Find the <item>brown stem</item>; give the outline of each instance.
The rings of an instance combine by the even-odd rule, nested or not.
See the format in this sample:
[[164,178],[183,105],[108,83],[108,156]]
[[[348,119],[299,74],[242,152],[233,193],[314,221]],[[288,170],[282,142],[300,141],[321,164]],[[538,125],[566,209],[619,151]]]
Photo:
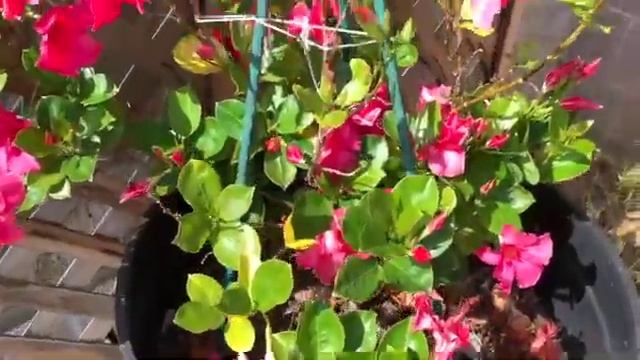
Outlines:
[[568,48],[575,43],[580,36],[591,24],[593,16],[603,4],[605,0],[597,0],[591,13],[588,21],[582,21],[567,38],[558,45],[555,50],[544,59],[538,63],[538,65],[529,71],[523,76],[517,79],[490,88],[486,91],[470,99],[465,101],[461,104],[461,108],[465,108],[476,103],[492,98],[501,93],[509,90],[525,82],[546,66],[551,61],[556,59]]

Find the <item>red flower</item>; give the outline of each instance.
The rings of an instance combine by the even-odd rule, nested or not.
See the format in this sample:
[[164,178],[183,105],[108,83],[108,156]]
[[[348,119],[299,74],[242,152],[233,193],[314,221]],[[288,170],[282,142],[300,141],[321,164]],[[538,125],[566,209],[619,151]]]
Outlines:
[[88,0],[89,5],[93,18],[92,30],[95,31],[104,26],[116,20],[121,15],[121,8],[123,4],[127,3],[135,6],[140,14],[144,14],[144,6],[145,0]]
[[568,81],[577,81],[584,80],[594,75],[599,69],[601,58],[596,59],[589,64],[578,58],[562,64],[550,71],[546,76],[543,85],[546,90],[552,89]]
[[505,146],[508,141],[510,137],[510,133],[504,133],[493,136],[487,142],[485,146],[490,149],[499,149]]
[[186,162],[185,155],[183,149],[176,149],[171,155],[171,161],[178,167],[182,167],[184,166]]
[[312,270],[321,283],[325,285],[332,285],[338,271],[349,256],[357,256],[363,258],[368,258],[368,255],[356,252],[344,239],[342,229],[342,223],[347,211],[343,208],[334,210],[332,223],[330,229],[316,236],[316,243],[311,247],[297,254],[296,259],[298,266],[308,270]]
[[391,108],[387,84],[383,84],[378,87],[371,99],[367,100],[355,107],[354,111],[340,127],[330,130],[325,137],[320,152],[318,164],[323,171],[343,176],[347,176],[357,169],[360,151],[362,146],[362,136],[369,135],[383,136],[384,132],[382,122],[384,113]]
[[24,12],[26,4],[28,3],[28,0],[0,0],[0,10],[2,10],[2,14],[5,20],[11,21],[12,20],[16,20],[21,18]]
[[15,215],[11,213],[4,215],[0,215],[0,244],[3,245],[12,244],[18,241],[24,236],[23,232],[17,224],[16,221]]
[[13,142],[17,134],[22,130],[31,126],[30,121],[25,119],[6,109],[0,105],[0,143]]
[[435,216],[430,222],[427,226],[425,233],[428,235],[441,230],[444,226],[445,225],[448,218],[448,214],[444,212],[442,212]]
[[60,142],[60,137],[48,131],[45,131],[44,138],[44,144],[48,146],[53,146]]
[[215,50],[213,46],[209,44],[203,43],[201,43],[196,50],[196,54],[201,58],[205,60],[213,60],[215,55]]
[[494,189],[497,183],[497,181],[496,179],[492,179],[480,186],[480,192],[481,194],[486,196],[492,189]]
[[313,0],[310,10],[305,2],[299,2],[295,4],[290,13],[290,23],[288,27],[288,32],[296,36],[300,36],[304,39],[311,37],[312,40],[321,45],[327,45],[333,43],[336,37],[335,31],[320,28],[325,26],[326,19],[325,16],[325,6],[328,2],[332,17],[339,19],[341,16],[340,8],[336,0]]
[[56,6],[47,11],[35,24],[35,31],[42,36],[40,44],[40,57],[35,64],[41,69],[57,73],[64,76],[78,76],[80,68],[94,65],[100,54],[102,47],[89,33],[93,20],[91,13],[86,5],[82,3],[71,5],[64,5]]
[[468,325],[465,323],[464,318],[469,310],[469,306],[461,306],[462,310],[456,315],[443,319],[434,312],[430,298],[425,294],[417,294],[414,298],[414,305],[416,313],[412,320],[412,329],[415,331],[422,331],[426,330],[430,331],[435,343],[435,347],[433,355],[433,360],[448,360],[452,358],[456,350],[469,345],[471,332]]
[[480,138],[489,130],[490,126],[489,122],[485,119],[481,118],[474,120],[473,127],[473,131],[476,137]]
[[148,195],[151,189],[151,183],[148,179],[141,181],[130,183],[125,190],[121,195],[119,201],[121,204],[127,201],[138,198],[143,197]]
[[474,120],[470,118],[462,119],[455,111],[447,111],[448,113],[442,123],[440,133],[437,139],[433,143],[424,145],[419,151],[419,159],[426,161],[431,172],[438,176],[445,177],[456,177],[462,175],[465,171],[466,154],[464,145],[470,134]]
[[1,174],[0,177],[0,216],[3,216],[13,214],[17,208],[21,205],[26,195],[24,183],[21,177],[14,175]]
[[412,256],[415,262],[419,264],[425,264],[429,263],[432,259],[432,255],[428,249],[421,245],[415,247],[412,251]]
[[570,97],[563,99],[560,103],[561,107],[567,111],[574,112],[584,110],[599,110],[603,108],[603,106],[588,99],[578,96]]
[[281,140],[279,137],[275,136],[270,138],[266,140],[264,145],[266,152],[271,153],[277,153],[281,151]]
[[562,349],[559,343],[556,339],[559,331],[557,325],[550,321],[546,321],[536,332],[535,337],[530,347],[530,352],[538,358],[542,360],[559,360],[561,357]]
[[294,144],[291,144],[287,146],[286,153],[286,157],[289,162],[293,164],[300,164],[304,162],[304,158],[302,150],[299,146]]
[[534,286],[538,281],[542,273],[544,266],[548,265],[552,255],[553,249],[553,243],[548,233],[539,236],[519,231],[511,225],[505,225],[499,237],[500,241],[500,247],[498,251],[494,251],[490,247],[485,246],[477,250],[476,253],[480,260],[489,265],[496,266],[493,273],[494,278],[499,282],[502,289],[507,293],[511,292],[512,285],[515,280],[520,288],[528,288]]

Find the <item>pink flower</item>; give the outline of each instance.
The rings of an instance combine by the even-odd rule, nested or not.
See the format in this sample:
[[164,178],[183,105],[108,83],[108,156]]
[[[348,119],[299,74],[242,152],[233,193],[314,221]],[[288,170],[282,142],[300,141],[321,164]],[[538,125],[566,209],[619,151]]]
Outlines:
[[500,283],[501,287],[506,293],[510,293],[514,279],[520,288],[528,288],[534,286],[538,281],[542,273],[543,268],[548,264],[551,258],[553,250],[553,243],[548,233],[539,236],[519,231],[512,225],[505,225],[499,237],[500,241],[500,247],[498,251],[494,251],[490,247],[485,246],[477,250],[476,253],[480,260],[489,265],[496,266],[493,273],[494,278]]
[[144,6],[145,0],[88,0],[89,5],[91,12],[93,15],[93,21],[92,30],[95,31],[104,26],[116,20],[121,15],[121,8],[123,4],[127,3],[135,6],[140,14],[144,14]]
[[16,223],[15,215],[11,213],[3,215],[0,215],[0,245],[5,245],[12,244],[16,242],[22,238],[24,234],[23,232]]
[[14,213],[17,208],[21,205],[24,200],[26,192],[25,191],[25,187],[22,178],[14,175],[0,175],[0,216]]
[[0,0],[0,10],[2,10],[2,14],[5,20],[9,21],[14,20],[20,19],[24,13],[25,7],[29,0]]
[[562,64],[551,70],[546,76],[543,85],[545,89],[550,90],[568,81],[577,81],[584,80],[594,75],[599,69],[601,61],[601,57],[596,59],[590,63],[586,63],[579,58],[578,58]]
[[298,266],[308,270],[312,270],[318,279],[325,285],[332,285],[338,271],[346,260],[348,256],[354,255],[362,258],[367,258],[367,254],[358,253],[352,249],[344,239],[342,229],[342,222],[346,213],[346,209],[343,208],[334,210],[332,223],[330,229],[316,236],[316,242],[312,247],[297,254],[296,259]]
[[486,144],[486,148],[493,149],[499,149],[505,146],[508,141],[510,137],[510,133],[504,133],[493,136],[489,139]]
[[31,126],[30,121],[25,119],[6,109],[0,105],[0,143],[13,142],[18,133],[22,130]]
[[304,38],[310,37],[312,40],[321,45],[325,45],[333,43],[336,37],[335,31],[321,29],[320,27],[325,26],[325,6],[328,2],[331,12],[331,16],[337,19],[341,17],[340,9],[336,0],[313,0],[310,10],[306,3],[301,1],[295,4],[290,13],[290,19],[293,23],[289,24],[288,28],[288,32],[296,36],[300,36]]
[[479,188],[481,194],[486,196],[490,191],[494,189],[497,183],[497,179],[492,179],[480,186],[480,190]]
[[196,54],[201,58],[207,60],[213,60],[215,56],[215,50],[213,46],[209,44],[202,43],[197,47],[196,52]]
[[182,167],[185,165],[186,161],[184,151],[182,148],[176,150],[172,153],[170,158],[173,163],[178,167]]
[[425,264],[429,263],[432,259],[432,256],[429,250],[423,246],[421,245],[417,245],[412,251],[412,257],[416,263],[421,264]]
[[445,225],[448,218],[448,214],[446,212],[442,212],[437,215],[431,220],[427,226],[426,233],[427,234],[431,234],[437,231],[440,231],[444,226]]
[[57,73],[64,76],[78,76],[80,68],[94,65],[100,54],[102,47],[89,33],[93,21],[93,17],[86,4],[78,3],[71,5],[62,5],[56,6],[47,11],[35,24],[35,31],[42,36],[40,44],[40,56],[36,64],[41,69]]
[[599,110],[603,108],[603,106],[588,99],[578,96],[570,97],[563,99],[560,103],[561,107],[567,111],[574,112],[584,110]]
[[472,13],[471,15],[472,21],[474,26],[482,30],[489,31],[493,30],[493,22],[495,15],[499,14],[502,8],[503,0],[471,0],[471,9]]
[[16,175],[20,177],[24,176],[29,173],[40,170],[40,166],[38,162],[35,158],[18,147],[10,144],[0,146],[0,174]]
[[281,151],[281,140],[279,137],[275,136],[274,137],[268,138],[265,142],[265,151],[269,153],[277,153]]
[[152,185],[149,179],[131,183],[130,183],[120,197],[119,203],[123,203],[134,199],[147,196],[150,192]]
[[417,294],[414,298],[414,305],[416,313],[412,320],[412,329],[415,331],[422,331],[426,330],[430,331],[435,343],[434,355],[433,360],[450,360],[453,356],[455,351],[470,344],[470,330],[468,325],[464,322],[464,318],[470,307],[461,306],[462,310],[455,315],[450,317],[445,320],[439,317],[433,310],[431,299],[425,294]]
[[473,119],[463,119],[454,111],[450,111],[442,123],[442,127],[439,135],[435,142],[424,146],[420,150],[418,155],[419,159],[426,162],[431,172],[438,176],[445,177],[456,177],[462,175],[465,171],[465,162],[466,157],[464,145],[470,134],[473,122]]
[[421,111],[430,103],[435,101],[437,103],[443,105],[448,104],[451,94],[451,87],[444,85],[430,85],[428,86],[423,86],[420,90],[420,95],[418,103],[418,110]]
[[291,144],[287,146],[286,153],[286,157],[289,162],[293,164],[300,164],[304,162],[304,158],[302,150],[299,146],[294,144]]

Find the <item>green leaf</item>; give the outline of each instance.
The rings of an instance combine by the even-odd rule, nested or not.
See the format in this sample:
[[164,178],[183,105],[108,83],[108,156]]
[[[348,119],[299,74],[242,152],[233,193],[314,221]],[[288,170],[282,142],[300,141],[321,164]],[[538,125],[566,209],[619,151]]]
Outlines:
[[201,160],[192,159],[182,168],[178,177],[177,187],[186,202],[192,207],[194,211],[211,214],[215,211],[215,203],[221,191],[221,183],[219,175],[216,172],[209,164]]
[[301,352],[305,359],[320,359],[324,355],[334,354],[342,351],[345,344],[345,332],[339,318],[333,310],[324,304],[317,302],[307,303],[302,314],[298,325],[296,342]]
[[270,181],[279,186],[284,190],[294,181],[297,171],[296,166],[288,161],[283,151],[276,153],[266,153],[264,157],[264,170],[265,174]]
[[329,229],[333,214],[333,206],[330,200],[315,191],[305,191],[297,196],[295,200],[294,209],[292,215],[292,225],[296,239],[313,239],[317,235]]
[[454,210],[457,205],[457,196],[455,190],[448,186],[442,189],[440,203],[440,208],[443,212],[450,213]]
[[271,336],[272,344],[272,350],[274,354],[275,360],[294,360],[298,359],[298,356],[296,346],[296,337],[297,335],[295,331],[285,331],[274,334]]
[[23,202],[18,211],[20,212],[29,210],[35,206],[44,202],[52,187],[54,187],[62,182],[65,178],[64,174],[58,173],[49,174],[43,173],[31,173],[27,180],[27,193]]
[[498,97],[492,100],[487,110],[487,114],[489,117],[496,118],[504,119],[513,118],[522,110],[522,104],[515,98]]
[[224,221],[230,222],[238,220],[245,214],[247,213],[251,205],[255,188],[243,185],[236,184],[232,184],[223,189],[218,198],[217,201],[218,216]]
[[79,134],[82,138],[87,138],[102,130],[106,130],[110,131],[113,127],[113,125],[117,120],[115,116],[104,106],[94,107],[87,108],[83,115],[80,118],[80,125],[82,128]]
[[587,172],[590,168],[590,160],[582,153],[575,151],[570,151],[553,157],[544,164],[543,165],[542,171],[549,180],[555,183],[571,180]]
[[281,260],[268,260],[260,265],[256,271],[251,286],[251,296],[258,310],[265,313],[274,307],[281,304],[286,303],[293,289],[293,277],[291,265]]
[[97,155],[87,155],[83,156],[79,155],[75,155],[62,161],[61,168],[61,172],[65,174],[70,181],[75,182],[79,182],[92,181],[97,161]]
[[385,248],[388,243],[387,233],[392,221],[392,208],[393,204],[391,195],[379,189],[375,189],[363,197],[359,204],[348,209],[343,222],[343,229],[345,240],[355,249],[359,251],[378,253],[384,252]]
[[347,112],[343,110],[333,110],[327,114],[318,121],[320,125],[324,128],[335,128],[341,126],[346,120],[348,116]]
[[82,98],[81,103],[86,106],[94,105],[102,103],[114,97],[118,93],[118,89],[114,84],[110,82],[105,74],[99,73],[98,74],[94,73],[93,69],[86,68],[81,70],[80,90]]
[[176,133],[185,137],[189,136],[198,128],[201,118],[202,110],[201,105],[195,93],[188,87],[182,87],[170,93],[167,100],[168,106],[168,116],[171,127]]
[[347,258],[346,263],[340,268],[335,285],[335,292],[340,295],[356,302],[363,302],[371,298],[378,289],[382,280],[382,270],[374,258],[364,260],[354,256]]
[[410,256],[396,256],[394,257],[386,258],[383,267],[385,280],[399,290],[411,292],[426,291],[430,290],[433,286],[433,272],[431,264],[418,264]]
[[429,360],[430,358],[429,346],[424,332],[410,332],[408,340],[408,347],[412,355],[415,355],[411,358],[419,360]]
[[213,252],[218,262],[225,266],[234,270],[238,270],[240,263],[240,257],[244,254],[248,254],[259,257],[261,250],[261,246],[258,234],[251,226],[244,224],[236,228],[229,228],[221,230],[218,234],[213,248]]
[[398,66],[402,68],[410,67],[416,64],[418,60],[419,55],[417,47],[415,45],[407,43],[399,44],[394,50]]
[[241,139],[243,127],[243,119],[245,112],[245,107],[244,103],[237,99],[227,99],[217,103],[215,109],[215,117],[220,124],[220,128],[229,136],[237,140]]
[[324,112],[325,105],[318,93],[314,90],[307,88],[301,86],[296,84],[291,88],[298,99],[302,104],[306,112],[310,112],[316,114],[323,114]]
[[251,322],[247,317],[237,316],[229,316],[227,324],[225,327],[224,334],[225,341],[229,348],[236,352],[247,352],[252,349],[255,341],[255,330]]
[[499,187],[493,190],[490,194],[490,198],[494,199],[498,202],[510,207],[514,209],[518,214],[522,213],[532,205],[535,201],[533,195],[523,187],[519,185],[509,188]]
[[552,110],[549,125],[549,134],[553,142],[557,142],[561,141],[563,133],[569,124],[570,113],[558,106],[557,106]]
[[198,302],[212,306],[217,305],[221,300],[223,292],[222,286],[213,278],[204,274],[195,273],[188,275],[186,289],[190,300],[194,302]]
[[238,283],[232,283],[224,290],[219,306],[220,310],[229,315],[241,315],[245,316],[250,314],[252,310],[252,304],[250,296],[247,290]]
[[44,157],[56,151],[55,147],[45,144],[44,140],[45,136],[45,133],[42,129],[34,127],[29,127],[19,132],[17,136],[15,141],[16,145],[25,151],[32,155],[36,157]]
[[365,172],[359,175],[353,180],[352,185],[355,190],[360,191],[370,191],[377,187],[381,180],[386,176],[386,172],[382,168],[369,165]]
[[520,165],[521,165],[525,180],[532,185],[537,185],[540,180],[540,173],[538,168],[536,164],[530,154],[526,151],[526,156],[521,161]]
[[195,334],[199,334],[209,330],[213,330],[219,328],[224,323],[225,317],[216,307],[202,303],[189,301],[181,305],[174,316],[173,323],[182,328]]
[[463,280],[468,275],[468,255],[464,255],[459,252],[455,246],[450,248],[439,257],[434,259],[432,263],[432,266],[434,270],[434,282],[436,287],[439,286],[448,284]]
[[40,127],[51,131],[62,138],[66,140],[72,130],[69,113],[71,112],[73,105],[68,99],[58,96],[51,95],[40,98],[36,107],[36,114],[37,122],[40,126]]
[[401,209],[414,208],[432,216],[438,211],[439,197],[439,192],[437,183],[434,177],[425,175],[408,175],[398,182],[394,188],[393,192],[394,204]]
[[193,212],[182,216],[180,220],[178,235],[176,237],[173,243],[179,247],[183,251],[189,253],[198,253],[211,234],[212,224],[213,226],[211,219],[205,214],[198,212]]
[[405,23],[403,26],[402,30],[400,31],[398,39],[402,42],[406,43],[410,43],[412,41],[416,34],[416,28],[412,18],[409,18]]
[[502,204],[498,204],[495,206],[491,206],[483,209],[480,214],[483,221],[487,226],[488,230],[495,234],[500,234],[504,225],[510,224],[515,226],[516,228],[521,229],[522,227],[518,212],[514,209],[507,205]]
[[453,238],[455,230],[452,221],[448,219],[443,229],[434,232],[428,235],[424,238],[420,240],[420,243],[426,247],[430,252],[433,258],[437,258],[449,248],[453,242]]
[[299,129],[298,125],[302,114],[300,107],[296,98],[294,95],[288,95],[279,107],[276,117],[277,131],[281,134],[291,134],[296,133]]
[[377,315],[374,311],[359,310],[345,314],[340,317],[346,335],[344,351],[347,352],[369,352],[374,351],[377,341],[377,331],[378,327],[376,321]]
[[71,197],[71,185],[68,179],[64,179],[63,181],[53,186],[49,195],[49,197],[55,200],[62,200],[67,199]]
[[8,77],[7,73],[3,71],[1,72],[0,73],[0,90],[1,92],[4,88],[6,84]]
[[349,64],[352,75],[351,80],[345,85],[340,93],[337,97],[335,102],[338,106],[345,107],[349,106],[364,99],[364,97],[368,94],[372,81],[371,69],[365,60],[356,58],[351,60]]
[[206,117],[204,120],[204,126],[202,132],[195,140],[194,147],[201,151],[205,159],[209,158],[219,153],[223,148],[227,139],[227,134],[219,123],[217,119],[213,117]]
[[393,325],[383,336],[378,347],[378,353],[389,352],[404,352],[408,349],[409,335],[411,330],[410,327],[411,317],[409,317]]

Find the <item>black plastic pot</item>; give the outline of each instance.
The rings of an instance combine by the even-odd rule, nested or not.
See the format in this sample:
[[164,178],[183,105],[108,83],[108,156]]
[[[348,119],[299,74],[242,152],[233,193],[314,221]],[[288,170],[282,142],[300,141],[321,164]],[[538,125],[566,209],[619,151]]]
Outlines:
[[[536,291],[547,309],[563,328],[562,344],[570,359],[640,359],[640,305],[635,287],[609,239],[600,229],[570,207],[553,189],[541,187],[533,190],[538,202],[523,215],[524,225],[529,231],[550,232],[554,241],[554,255],[551,263],[546,269]],[[218,333],[213,332],[193,338],[170,323],[176,308],[187,299],[184,288],[188,272],[205,271],[220,277],[223,271],[207,258],[203,264],[204,254],[187,255],[170,243],[178,228],[171,217],[155,211],[136,239],[130,244],[118,276],[116,311],[116,326],[123,353],[127,359],[163,357],[184,358],[202,356],[188,351],[199,346],[216,349],[222,359],[232,356]]]

